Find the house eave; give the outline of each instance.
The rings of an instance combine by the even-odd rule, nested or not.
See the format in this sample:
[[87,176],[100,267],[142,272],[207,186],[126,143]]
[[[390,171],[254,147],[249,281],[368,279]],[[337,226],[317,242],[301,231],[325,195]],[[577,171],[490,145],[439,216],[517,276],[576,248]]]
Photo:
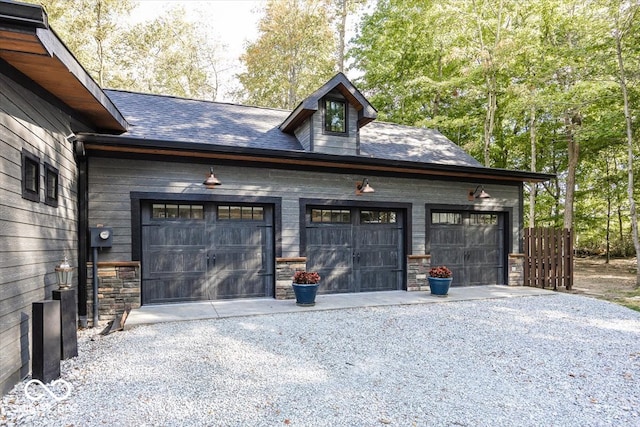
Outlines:
[[429,163],[355,156],[343,156],[302,151],[276,150],[225,146],[175,141],[128,138],[120,136],[89,134],[82,134],[77,137],[83,143],[87,156],[121,156],[181,159],[204,163],[215,161],[239,162],[246,166],[263,167],[279,166],[288,168],[306,170],[310,168],[335,172],[364,172],[422,177],[428,176],[476,179],[510,182],[543,182],[555,178],[554,174],[549,174],[470,166]]
[[127,130],[128,125],[124,117],[116,107],[49,26],[47,16],[42,6],[0,0],[0,58],[69,107],[88,119],[97,131],[112,133],[121,133]]

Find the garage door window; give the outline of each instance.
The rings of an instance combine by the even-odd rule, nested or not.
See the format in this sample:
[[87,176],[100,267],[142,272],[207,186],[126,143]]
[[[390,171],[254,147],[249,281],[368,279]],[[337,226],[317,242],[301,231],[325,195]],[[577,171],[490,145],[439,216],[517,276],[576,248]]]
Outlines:
[[471,214],[469,219],[470,221],[470,225],[498,225],[498,215],[494,214]]
[[318,223],[351,223],[351,214],[350,210],[326,209],[311,209],[311,222]]
[[462,214],[458,213],[448,212],[433,212],[432,215],[432,224],[451,224],[455,225],[458,224],[462,224]]
[[395,211],[390,211],[364,210],[360,212],[360,224],[387,224],[396,223],[397,220]]
[[259,221],[264,221],[264,208],[259,206],[224,206],[222,205],[217,207],[217,211],[218,219],[220,220]]
[[179,204],[153,204],[152,209],[152,219],[192,219],[199,220],[204,219],[204,209],[203,205]]

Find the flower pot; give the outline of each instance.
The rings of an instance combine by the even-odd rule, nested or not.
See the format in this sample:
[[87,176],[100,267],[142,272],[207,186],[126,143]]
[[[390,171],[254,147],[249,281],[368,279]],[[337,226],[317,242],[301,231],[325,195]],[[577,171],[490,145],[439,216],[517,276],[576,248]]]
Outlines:
[[296,304],[300,306],[311,306],[315,305],[315,299],[317,291],[319,284],[299,284],[293,283],[293,287],[296,298]]
[[429,284],[432,295],[445,296],[448,294],[449,288],[453,279],[451,278],[446,278],[428,277]]

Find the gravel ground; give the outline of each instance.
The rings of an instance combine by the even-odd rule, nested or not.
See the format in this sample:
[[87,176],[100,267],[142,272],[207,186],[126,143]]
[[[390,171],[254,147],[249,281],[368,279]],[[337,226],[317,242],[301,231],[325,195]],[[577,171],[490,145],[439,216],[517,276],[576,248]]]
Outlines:
[[577,295],[555,294],[547,296],[284,314],[150,325],[104,337],[83,331],[79,344],[80,356],[62,363],[62,378],[74,386],[69,398],[59,403],[48,397],[34,403],[25,396],[23,382],[1,400],[0,425],[59,426],[279,426],[378,426],[382,425],[529,426],[640,426],[640,313],[607,302]]

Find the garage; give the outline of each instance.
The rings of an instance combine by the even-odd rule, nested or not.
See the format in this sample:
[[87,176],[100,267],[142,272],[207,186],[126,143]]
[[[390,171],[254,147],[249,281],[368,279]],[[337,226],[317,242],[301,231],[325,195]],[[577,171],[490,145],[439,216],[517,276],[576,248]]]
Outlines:
[[505,212],[443,211],[431,211],[430,226],[426,233],[430,240],[431,265],[445,265],[453,271],[453,286],[460,285],[480,285],[505,284]]
[[264,205],[225,204],[159,201],[141,205],[142,261],[142,304],[273,296],[273,222],[272,207]]
[[305,218],[305,251],[307,258],[307,268],[312,271],[317,271],[322,278],[318,292],[324,294],[381,291],[402,289],[404,272],[404,214],[402,210],[352,207],[307,207]]

